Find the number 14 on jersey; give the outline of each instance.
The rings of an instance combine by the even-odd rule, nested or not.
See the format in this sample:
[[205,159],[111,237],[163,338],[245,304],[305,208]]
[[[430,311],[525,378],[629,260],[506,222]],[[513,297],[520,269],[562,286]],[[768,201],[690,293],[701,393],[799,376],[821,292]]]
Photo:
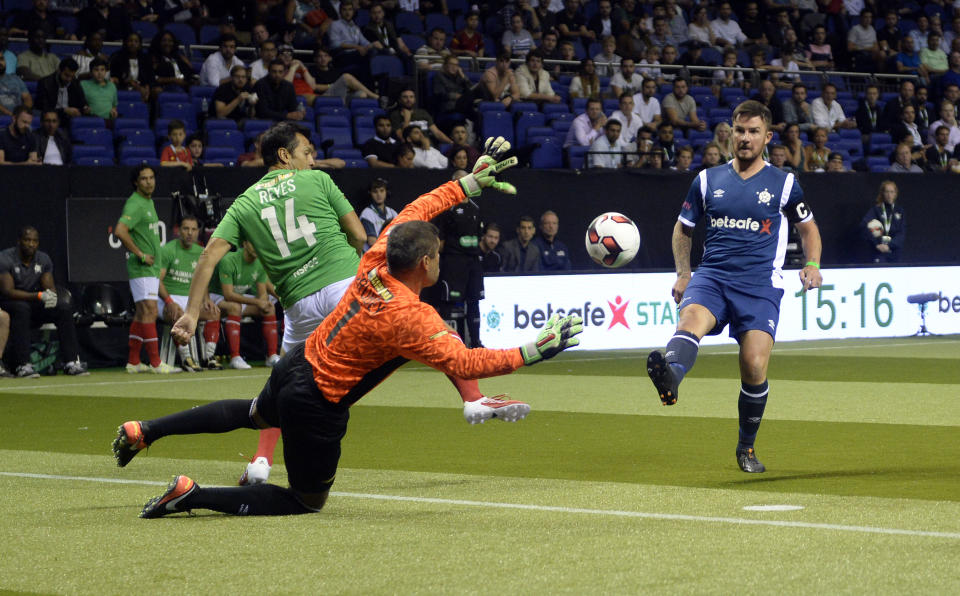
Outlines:
[[266,207],[261,210],[261,219],[266,220],[268,224],[281,256],[285,258],[291,255],[289,245],[303,238],[308,246],[313,246],[316,242],[315,234],[317,226],[304,215],[294,216],[294,198],[288,198],[284,204],[286,234],[280,226],[275,207],[271,206]]

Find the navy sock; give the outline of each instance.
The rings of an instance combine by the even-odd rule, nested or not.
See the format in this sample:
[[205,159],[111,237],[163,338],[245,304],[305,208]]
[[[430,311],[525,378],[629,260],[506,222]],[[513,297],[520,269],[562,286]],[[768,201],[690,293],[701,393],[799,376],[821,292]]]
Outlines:
[[667,342],[665,360],[673,371],[678,383],[692,368],[697,358],[699,347],[699,338],[690,332],[678,330],[672,338]]
[[249,413],[252,399],[233,399],[231,400],[221,400],[155,419],[142,422],[142,428],[146,442],[150,444],[166,435],[173,435],[228,432],[240,428],[257,428],[250,419]]
[[768,383],[765,379],[760,385],[750,385],[742,383],[738,402],[739,418],[739,436],[738,449],[752,448],[760,425],[767,400],[768,392]]
[[271,484],[258,484],[249,486],[201,488],[178,504],[178,509],[206,509],[234,515],[290,515],[310,513],[314,511],[304,506],[296,497],[293,490]]

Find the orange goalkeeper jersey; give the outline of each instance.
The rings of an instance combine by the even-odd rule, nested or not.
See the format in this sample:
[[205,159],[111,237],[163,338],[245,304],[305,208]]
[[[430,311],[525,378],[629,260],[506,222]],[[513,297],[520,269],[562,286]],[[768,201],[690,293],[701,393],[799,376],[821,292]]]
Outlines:
[[386,262],[387,237],[392,226],[411,220],[430,220],[463,200],[465,196],[459,182],[449,182],[412,202],[395,218],[361,260],[357,276],[334,310],[309,337],[305,346],[305,356],[312,366],[315,380],[323,395],[331,402],[353,404],[408,360],[417,360],[447,374],[461,378],[472,379],[501,375],[512,372],[524,364],[520,349],[496,350],[482,348],[468,349],[431,306],[422,303],[418,295],[388,273]]

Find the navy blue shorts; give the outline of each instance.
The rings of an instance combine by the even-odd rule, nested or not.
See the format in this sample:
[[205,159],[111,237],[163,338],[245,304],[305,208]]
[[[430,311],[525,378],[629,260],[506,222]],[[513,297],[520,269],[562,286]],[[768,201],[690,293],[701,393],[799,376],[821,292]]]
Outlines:
[[708,309],[717,318],[717,324],[707,335],[716,335],[722,332],[724,327],[729,325],[729,336],[739,341],[739,336],[746,331],[755,329],[767,332],[775,339],[783,290],[772,286],[746,282],[740,280],[722,279],[715,273],[698,272],[692,278],[684,293],[680,306],[681,310],[691,304],[698,304]]

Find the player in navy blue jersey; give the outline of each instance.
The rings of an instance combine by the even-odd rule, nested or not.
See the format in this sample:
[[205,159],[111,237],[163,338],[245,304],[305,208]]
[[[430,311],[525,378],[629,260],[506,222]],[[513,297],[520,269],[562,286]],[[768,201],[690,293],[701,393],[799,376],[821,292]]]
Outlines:
[[[703,335],[720,333],[726,325],[740,346],[739,438],[735,456],[743,472],[763,472],[766,468],[756,459],[754,444],[768,395],[767,370],[776,332],[783,289],[782,267],[790,224],[795,224],[802,240],[806,264],[799,273],[804,290],[820,287],[822,280],[819,268],[821,245],[820,233],[795,176],[766,163],[761,156],[772,137],[770,109],[756,101],[744,101],[732,112],[735,158],[728,163],[701,171],[692,183],[673,232],[672,243],[677,275],[671,294],[679,307],[679,320],[676,333],[667,344],[665,355],[658,351],[651,352],[647,361],[648,372],[664,405],[676,404],[678,385],[694,364]],[[690,258],[692,230],[701,218],[706,218],[706,235],[703,259],[695,275],[691,274]]]

